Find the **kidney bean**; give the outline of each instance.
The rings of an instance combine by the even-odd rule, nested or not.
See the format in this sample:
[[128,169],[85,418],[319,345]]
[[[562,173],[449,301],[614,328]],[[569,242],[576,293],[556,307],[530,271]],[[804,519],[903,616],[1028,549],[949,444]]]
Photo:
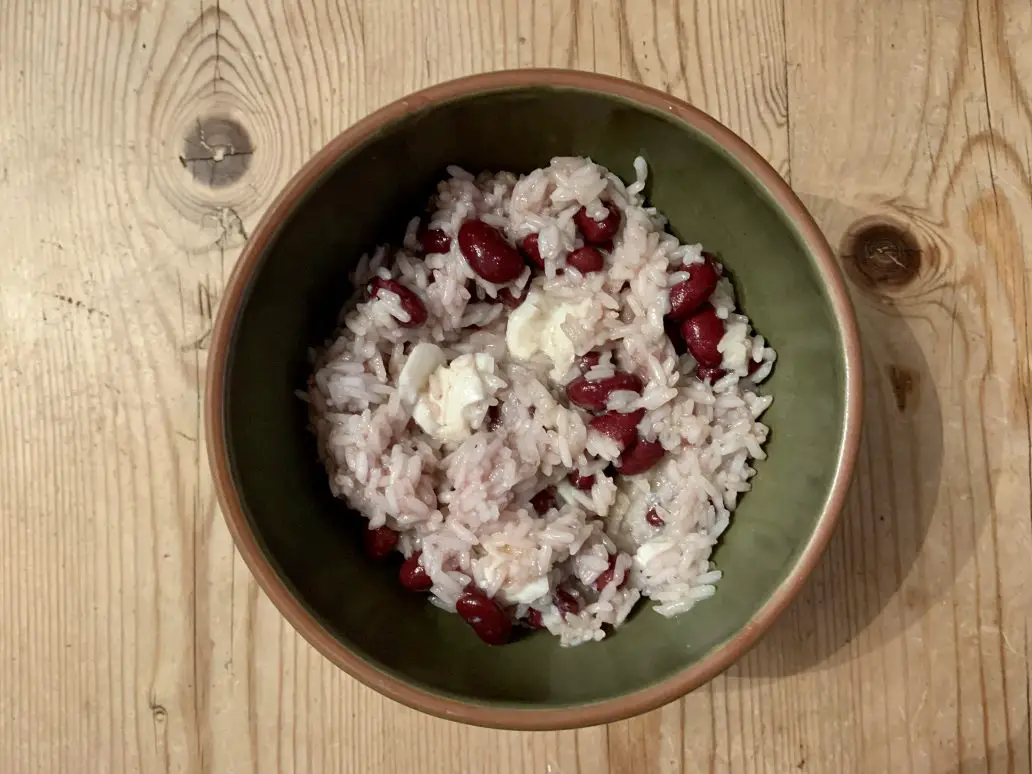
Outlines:
[[498,296],[499,301],[505,306],[510,309],[516,309],[525,301],[529,293],[530,286],[529,281],[523,288],[518,296],[513,293],[510,287],[503,288],[499,293]]
[[470,625],[481,640],[490,645],[501,645],[507,643],[510,637],[512,624],[509,618],[496,602],[488,597],[477,588],[468,588],[456,603],[456,611],[465,622]]
[[683,355],[688,351],[680,331],[680,323],[667,316],[663,318],[665,332],[672,345],[675,352],[678,356]]
[[556,606],[563,615],[572,614],[576,614],[580,609],[580,601],[568,591],[559,587],[554,593],[553,600]]
[[421,326],[427,320],[427,311],[423,302],[415,292],[394,280],[386,280],[377,276],[369,284],[367,289],[370,296],[378,298],[381,291],[389,291],[399,296],[401,308],[408,313],[410,318],[408,322],[398,322],[402,327],[413,328]]
[[698,365],[695,371],[696,376],[701,380],[713,383],[724,377],[727,372],[723,368],[705,365]]
[[706,304],[684,321],[681,326],[681,334],[690,352],[700,365],[718,367],[722,361],[722,355],[718,349],[718,345],[725,332],[724,321],[720,319],[711,305]]
[[567,264],[584,274],[600,271],[604,268],[604,258],[601,252],[597,248],[587,245],[571,252],[567,257]]
[[452,240],[446,233],[438,229],[429,229],[422,232],[421,237],[421,242],[423,249],[426,254],[439,253],[446,253],[450,251]]
[[750,357],[748,363],[747,370],[747,374],[751,376],[753,374],[764,364],[763,361],[756,361]]
[[589,351],[589,352],[581,356],[578,361],[578,365],[582,372],[588,371],[597,366],[600,361],[600,353],[596,351]]
[[589,380],[583,377],[579,377],[570,382],[566,388],[567,395],[571,402],[586,409],[598,411],[604,411],[609,397],[612,392],[619,390],[626,390],[641,394],[643,387],[642,381],[637,376],[623,372],[617,372],[612,377],[596,380]]
[[[600,592],[614,580],[616,569],[617,555],[615,554],[609,556],[609,564],[606,570],[599,575],[594,584],[595,589]],[[624,576],[617,588],[622,588],[626,583],[628,579],[628,575],[626,570]]]
[[609,203],[602,203],[608,214],[602,221],[597,221],[588,215],[585,208],[581,207],[573,217],[576,225],[587,242],[600,245],[605,243],[613,238],[618,230],[621,222],[621,215],[617,207]]
[[538,268],[543,269],[545,265],[544,258],[540,255],[539,244],[539,236],[536,232],[524,238],[520,245],[521,251],[529,263]]
[[538,514],[544,514],[553,508],[557,507],[556,491],[554,487],[547,487],[536,494],[530,499],[530,503]]
[[645,521],[651,526],[658,528],[665,526],[665,520],[660,516],[655,508],[648,510],[645,516]]
[[569,482],[577,489],[583,491],[591,490],[595,482],[595,474],[582,474],[578,471],[572,471],[568,477]]
[[399,571],[399,580],[402,586],[407,589],[413,591],[427,591],[432,587],[433,582],[420,562],[420,552],[415,552],[403,562]]
[[626,449],[615,464],[617,472],[623,475],[635,475],[647,471],[652,467],[663,457],[665,452],[661,444],[657,441],[647,441],[639,438],[634,444]]
[[646,413],[644,407],[631,412],[625,413],[614,411],[609,411],[592,419],[589,423],[589,427],[615,441],[621,450],[633,444],[637,437],[637,427]]
[[480,220],[472,219],[464,222],[459,231],[458,238],[461,252],[473,270],[484,279],[497,284],[503,284],[516,279],[522,273],[524,263],[518,251],[508,242],[500,231]]
[[708,260],[699,264],[695,264],[687,268],[689,278],[670,287],[669,296],[671,310],[669,316],[676,320],[684,320],[706,302],[715,290],[719,277],[717,270]]
[[525,618],[525,622],[528,627],[534,630],[537,630],[543,628],[542,614],[536,609],[532,608],[528,610]]
[[366,530],[363,537],[364,548],[368,556],[375,560],[381,560],[387,557],[398,543],[398,533],[385,525],[377,528]]

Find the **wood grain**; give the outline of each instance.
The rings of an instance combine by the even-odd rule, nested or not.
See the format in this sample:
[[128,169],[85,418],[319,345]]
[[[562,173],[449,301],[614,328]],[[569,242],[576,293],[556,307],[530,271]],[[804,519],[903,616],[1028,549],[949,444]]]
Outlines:
[[[926,772],[934,774],[1030,772],[1029,612],[1032,608],[1032,467],[1029,420],[1032,247],[1032,7],[1014,0],[591,0],[280,1],[8,0],[0,13],[0,552],[0,754],[3,772],[538,772],[550,774],[613,772]],[[847,264],[866,344],[868,419],[859,475],[843,525],[812,582],[768,638],[729,673],[682,701],[625,723],[573,732],[514,734],[460,727],[398,707],[340,674],[294,634],[260,593],[235,553],[215,505],[203,453],[200,401],[207,336],[225,278],[249,230],[289,175],[327,140],[364,114],[418,87],[476,71],[525,66],[567,66],[621,75],[687,97],[751,141],[799,189]],[[912,238],[916,250],[873,254],[853,246],[875,223]]]

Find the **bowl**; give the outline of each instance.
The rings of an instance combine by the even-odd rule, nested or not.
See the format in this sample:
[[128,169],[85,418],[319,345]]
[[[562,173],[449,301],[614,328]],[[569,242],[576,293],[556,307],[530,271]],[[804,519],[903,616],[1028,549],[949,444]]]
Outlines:
[[[294,176],[253,232],[226,287],[210,343],[206,414],[209,457],[222,510],[241,555],[275,606],[314,647],[345,671],[386,696],[422,711],[468,723],[515,729],[550,729],[610,722],[655,708],[696,688],[732,664],[768,628],[805,581],[828,541],[845,498],[858,445],[861,401],[860,346],[842,275],[826,240],[797,197],[771,167],[739,137],[704,113],[663,93],[611,77],[568,71],[528,70],[480,75],[434,86],[380,109],[333,140]],[[330,493],[297,391],[308,376],[307,349],[331,334],[341,304],[350,292],[347,276],[357,258],[381,240],[398,238],[411,214],[421,210],[447,165],[528,172],[558,155],[588,155],[628,180],[639,153],[649,164],[648,200],[669,217],[674,234],[718,252],[733,276],[741,306],[780,354],[769,388],[776,399],[764,418],[771,430],[768,453],[713,557],[723,576],[715,596],[675,619],[640,607],[621,629],[600,642],[562,649],[555,638],[541,632],[501,648],[484,645],[458,616],[442,612],[397,584],[397,567],[372,563],[360,549],[364,521]]]

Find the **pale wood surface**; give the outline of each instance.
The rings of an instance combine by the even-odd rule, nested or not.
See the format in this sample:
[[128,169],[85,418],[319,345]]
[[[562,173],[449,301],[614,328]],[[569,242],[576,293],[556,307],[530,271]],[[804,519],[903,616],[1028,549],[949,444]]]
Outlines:
[[[649,772],[927,772],[937,774],[1030,771],[1029,619],[1032,605],[1030,346],[1032,263],[1032,6],[1024,0],[416,0],[4,0],[0,5],[0,772],[535,772],[546,774]],[[464,73],[530,65],[571,66],[630,77],[686,97],[742,134],[791,180],[836,245],[864,218],[888,219],[910,230],[921,250],[909,282],[869,283],[851,274],[868,360],[868,419],[858,478],[844,522],[813,581],[768,638],[729,673],[681,702],[625,723],[573,732],[516,734],[460,727],[398,707],[339,673],[294,634],[260,593],[235,552],[215,505],[204,456],[199,401],[211,315],[239,247],[274,193],[311,153],[358,117],[414,89]],[[193,137],[200,121],[225,116],[244,126],[250,140]]]

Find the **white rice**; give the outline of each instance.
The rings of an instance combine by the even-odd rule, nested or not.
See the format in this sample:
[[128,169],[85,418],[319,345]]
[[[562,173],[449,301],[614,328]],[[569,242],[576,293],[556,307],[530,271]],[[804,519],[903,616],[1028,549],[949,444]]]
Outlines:
[[[709,558],[751,476],[769,430],[758,419],[773,399],[759,394],[755,386],[769,374],[776,354],[736,309],[732,284],[723,277],[710,300],[727,329],[720,345],[726,375],[711,385],[696,378],[691,355],[677,355],[663,328],[670,287],[688,277],[687,267],[704,260],[701,245],[685,245],[665,231],[666,218],[643,203],[645,160],[635,159],[636,180],[628,186],[588,158],[555,158],[549,166],[519,177],[508,172],[475,175],[453,166],[430,203],[426,223],[453,238],[450,253],[421,256],[415,218],[408,225],[401,248],[391,255],[385,246],[361,258],[351,279],[360,290],[374,277],[391,278],[417,293],[429,313],[421,328],[402,327],[410,318],[397,294],[384,291],[371,299],[359,291],[344,306],[336,336],[313,354],[314,370],[304,394],[332,490],[368,519],[370,528],[386,525],[400,534],[398,549],[406,558],[416,551],[433,583],[430,602],[450,612],[470,582],[501,601],[536,581],[543,592],[536,598],[506,607],[516,620],[536,609],[545,628],[569,646],[600,639],[621,624],[642,596],[651,598],[658,614],[677,615],[713,594],[720,575]],[[608,464],[620,455],[616,442],[587,428],[591,415],[569,404],[562,385],[551,381],[547,357],[522,363],[509,355],[504,337],[509,310],[494,300],[503,287],[479,278],[462,255],[455,238],[462,223],[473,216],[498,227],[513,244],[537,232],[546,292],[572,300],[591,299],[593,312],[585,319],[567,319],[563,326],[578,354],[600,350],[600,360],[585,376],[602,380],[618,370],[636,373],[646,385],[642,394],[621,390],[609,396],[609,410],[647,410],[638,428],[642,438],[659,441],[668,453],[645,475],[615,476]],[[414,343],[434,341],[449,360],[463,353],[490,353],[506,386],[497,393],[497,426],[484,425],[459,444],[441,444],[411,421],[411,408],[397,393],[397,379]],[[565,255],[583,244],[572,217],[582,205],[590,215],[604,216],[603,200],[617,205],[623,217],[604,271],[585,275],[565,268]],[[528,502],[538,491],[557,484],[559,506],[539,516]],[[579,597],[580,611],[562,614],[553,599],[560,586]],[[590,491],[579,491],[565,481],[571,469],[597,476]],[[593,585],[612,557],[615,580],[597,592]],[[509,287],[516,296],[532,277],[529,267]],[[651,508],[665,523],[657,528],[645,520]],[[574,366],[565,381],[581,374]]]

